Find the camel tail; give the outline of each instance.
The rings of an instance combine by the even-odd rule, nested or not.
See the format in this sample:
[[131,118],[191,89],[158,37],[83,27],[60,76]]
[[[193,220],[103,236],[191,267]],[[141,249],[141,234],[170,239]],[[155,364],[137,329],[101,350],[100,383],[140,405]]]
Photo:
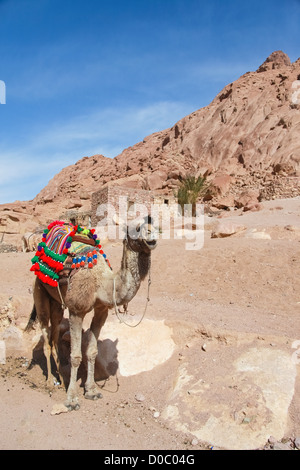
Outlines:
[[37,317],[37,314],[35,304],[34,304],[32,309],[30,317],[24,331],[27,332],[31,331],[31,329],[32,329]]

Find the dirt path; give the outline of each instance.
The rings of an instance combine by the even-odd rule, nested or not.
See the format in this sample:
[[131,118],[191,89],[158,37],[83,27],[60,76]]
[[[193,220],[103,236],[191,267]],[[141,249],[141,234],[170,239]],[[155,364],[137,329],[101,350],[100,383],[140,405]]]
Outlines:
[[[247,230],[222,240],[210,238],[211,228],[218,220],[207,218],[204,247],[198,251],[185,251],[185,240],[161,240],[153,255],[151,294],[145,321],[133,332],[111,315],[101,335],[101,347],[113,373],[107,381],[99,380],[104,399],[94,402],[86,401],[80,387],[81,409],[75,412],[52,415],[53,406],[64,401],[65,391],[57,385],[51,395],[45,390],[44,362],[39,329],[26,337],[20,333],[26,322],[31,309],[31,287],[34,276],[29,272],[31,253],[0,253],[2,279],[0,289],[0,331],[7,348],[6,364],[0,365],[0,413],[3,430],[0,449],[85,449],[126,450],[151,449],[172,450],[220,448],[245,448],[247,439],[250,447],[261,448],[274,431],[276,440],[300,436],[300,386],[297,342],[300,338],[300,199],[265,202],[263,211],[225,219],[245,224]],[[105,248],[113,267],[119,267],[122,247],[120,243],[108,243]],[[130,306],[137,319],[144,308],[147,287],[145,283]],[[271,236],[266,239],[248,238],[254,229],[258,232],[263,230]]]

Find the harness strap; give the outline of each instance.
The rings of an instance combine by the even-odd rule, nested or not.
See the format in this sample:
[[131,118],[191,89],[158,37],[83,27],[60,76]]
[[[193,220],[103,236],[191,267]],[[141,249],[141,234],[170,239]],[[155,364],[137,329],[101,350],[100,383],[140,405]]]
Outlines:
[[[114,276],[113,283],[113,300],[115,312],[120,322],[120,323],[124,323],[125,325],[130,327],[133,328],[137,327],[142,321],[146,313],[147,307],[150,300],[150,295],[151,275],[151,270],[149,269],[148,283],[148,287],[146,303],[145,306],[144,311],[139,321],[134,325],[132,325],[123,320],[120,316],[120,312],[117,305],[115,295],[116,291],[115,286],[115,278]],[[124,306],[124,313],[127,313],[127,306],[128,305]]]
[[58,292],[61,300],[61,306],[64,311],[67,308],[64,302],[60,289],[59,282],[57,285]]

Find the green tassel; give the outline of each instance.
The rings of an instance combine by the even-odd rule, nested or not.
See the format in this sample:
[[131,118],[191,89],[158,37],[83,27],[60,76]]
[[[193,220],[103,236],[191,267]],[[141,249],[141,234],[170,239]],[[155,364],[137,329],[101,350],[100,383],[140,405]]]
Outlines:
[[59,279],[59,276],[50,269],[45,266],[44,265],[40,263],[40,268],[41,272],[47,275],[53,279]]
[[65,260],[67,256],[68,255],[64,254],[61,255],[54,252],[46,246],[45,245],[44,250],[46,254],[46,255],[50,257],[56,261],[62,262],[62,264]]

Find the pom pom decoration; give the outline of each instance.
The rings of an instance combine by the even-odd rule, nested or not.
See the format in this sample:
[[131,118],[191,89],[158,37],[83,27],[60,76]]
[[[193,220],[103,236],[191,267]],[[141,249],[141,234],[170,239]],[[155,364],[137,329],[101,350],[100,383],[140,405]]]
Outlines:
[[[102,255],[107,265],[112,269],[110,264],[101,248],[100,241],[95,233],[95,229],[88,229],[80,226],[67,223],[62,221],[56,220],[49,224],[47,228],[43,230],[42,239],[37,248],[35,255],[31,260],[32,264],[30,271],[34,272],[37,277],[43,282],[54,287],[58,285],[59,274],[64,268],[65,263],[68,256],[73,257],[71,269],[87,268],[92,268],[97,264],[99,252]],[[72,254],[72,248],[73,238],[77,233],[93,241],[95,248],[93,251],[84,251],[85,247],[89,247],[83,243],[83,251],[80,256]]]

